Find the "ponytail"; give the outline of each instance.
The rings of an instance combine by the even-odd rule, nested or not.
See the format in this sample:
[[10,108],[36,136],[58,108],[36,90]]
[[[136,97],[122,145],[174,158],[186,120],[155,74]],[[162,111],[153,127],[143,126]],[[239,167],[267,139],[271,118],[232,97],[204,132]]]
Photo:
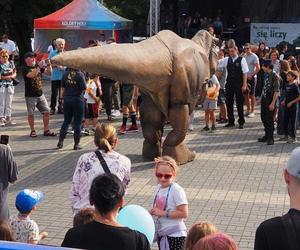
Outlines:
[[103,138],[100,138],[98,148],[105,151],[106,153],[112,151],[112,144],[111,146],[107,139]]
[[106,153],[112,151],[115,145],[115,142],[117,137],[115,127],[110,124],[100,124],[102,125],[98,125],[96,128],[94,139],[95,144],[98,148],[99,149],[104,150]]

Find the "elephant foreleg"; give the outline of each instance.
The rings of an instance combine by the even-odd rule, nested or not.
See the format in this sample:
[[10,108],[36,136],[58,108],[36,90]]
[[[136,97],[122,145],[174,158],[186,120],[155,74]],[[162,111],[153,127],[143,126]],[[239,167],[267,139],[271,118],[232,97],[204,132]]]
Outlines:
[[190,151],[184,142],[183,142],[185,138],[188,126],[189,110],[188,105],[174,105],[169,108],[169,120],[173,130],[169,132],[163,144],[163,155],[168,155],[174,158],[178,164],[184,164],[191,161],[195,158],[195,152]]
[[165,117],[162,113],[154,103],[152,99],[148,95],[144,94],[142,96],[142,102],[140,108],[141,117],[140,119],[144,138],[142,154],[144,159],[147,160],[153,161],[155,157],[162,156],[162,142],[163,128]]

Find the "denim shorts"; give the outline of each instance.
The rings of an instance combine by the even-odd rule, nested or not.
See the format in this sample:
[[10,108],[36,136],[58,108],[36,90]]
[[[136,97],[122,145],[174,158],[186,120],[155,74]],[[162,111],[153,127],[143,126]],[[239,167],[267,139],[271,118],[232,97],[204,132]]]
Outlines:
[[203,106],[204,110],[213,110],[217,109],[217,100],[213,100],[206,98],[203,103]]
[[50,111],[47,101],[44,95],[44,94],[38,97],[25,97],[27,108],[28,115],[33,115],[36,107],[42,114],[46,113]]

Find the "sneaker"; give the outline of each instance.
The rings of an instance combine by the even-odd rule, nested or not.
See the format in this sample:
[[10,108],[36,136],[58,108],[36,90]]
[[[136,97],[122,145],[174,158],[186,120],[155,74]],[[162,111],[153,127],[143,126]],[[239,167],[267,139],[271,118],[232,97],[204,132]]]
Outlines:
[[3,127],[5,126],[6,122],[7,121],[3,118],[1,118],[0,121],[0,126]]
[[239,124],[238,128],[241,129],[245,128],[244,127],[244,125],[240,124]]
[[226,119],[222,119],[218,121],[218,123],[223,124],[227,123],[229,121]]
[[228,128],[230,127],[234,127],[236,125],[232,124],[229,123],[224,126]]
[[298,141],[296,140],[298,139],[294,138],[290,137],[292,138],[288,138],[287,143],[292,144],[292,143],[296,143]]
[[287,143],[288,139],[288,136],[283,136],[285,137],[282,137],[278,140],[281,141],[286,141]]
[[126,134],[126,125],[122,125],[122,126],[118,128],[118,134]]
[[90,135],[90,133],[89,129],[83,128],[81,132],[81,134],[89,136],[87,135]]
[[6,121],[5,125],[12,126],[16,125],[16,123],[11,120],[7,120],[9,121]]
[[213,133],[216,132],[216,128],[215,125],[212,125],[211,129],[210,129],[209,133]]
[[274,140],[272,139],[268,139],[267,141],[267,145],[273,145],[274,144]]
[[50,115],[54,115],[55,114],[55,110],[51,109],[50,111]]
[[189,131],[193,131],[194,129],[193,124],[189,124],[188,129]]
[[67,134],[72,134],[73,135],[74,134],[74,130],[71,129],[67,131]]
[[205,126],[204,129],[203,127],[201,131],[209,131],[210,130],[208,126]]
[[254,118],[255,116],[254,112],[250,112],[248,115],[249,118]]
[[127,132],[138,132],[138,126],[135,124],[136,125],[132,124],[126,131]]
[[247,111],[246,111],[244,114],[244,116],[247,116],[251,113]]
[[265,136],[258,138],[258,142],[266,142],[267,140],[266,136]]
[[111,116],[115,117],[119,117],[121,114],[119,110],[113,110],[111,114]]

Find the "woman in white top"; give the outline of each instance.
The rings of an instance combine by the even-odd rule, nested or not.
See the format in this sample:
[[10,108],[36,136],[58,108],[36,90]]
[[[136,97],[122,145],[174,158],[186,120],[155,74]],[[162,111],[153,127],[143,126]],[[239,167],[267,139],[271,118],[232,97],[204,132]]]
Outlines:
[[73,176],[72,185],[70,195],[71,206],[75,215],[80,210],[84,208],[91,207],[89,199],[89,192],[92,181],[97,176],[106,172],[103,167],[103,164],[101,164],[96,152],[100,152],[110,172],[118,177],[127,189],[130,180],[131,162],[129,158],[118,153],[114,149],[118,142],[118,140],[115,128],[110,124],[101,124],[96,127],[94,142],[97,147],[97,151],[83,154],[79,159]]

